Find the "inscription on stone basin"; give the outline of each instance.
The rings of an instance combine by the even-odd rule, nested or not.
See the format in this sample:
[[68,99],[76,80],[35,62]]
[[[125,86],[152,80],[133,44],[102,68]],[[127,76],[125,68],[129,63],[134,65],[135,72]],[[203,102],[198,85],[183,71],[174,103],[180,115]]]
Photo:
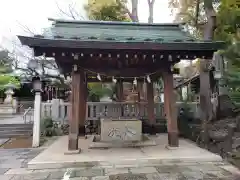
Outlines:
[[112,120],[102,119],[101,122],[101,141],[109,142],[116,141],[141,141],[142,139],[142,122],[139,120]]

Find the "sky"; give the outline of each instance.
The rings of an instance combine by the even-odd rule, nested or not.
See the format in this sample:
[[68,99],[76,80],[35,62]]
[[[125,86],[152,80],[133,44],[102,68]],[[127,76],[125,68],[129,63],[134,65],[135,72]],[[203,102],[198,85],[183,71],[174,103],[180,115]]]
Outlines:
[[[12,49],[14,43],[18,41],[15,35],[32,35],[30,31],[36,34],[42,33],[44,29],[49,27],[51,25],[47,18],[57,18],[64,19],[69,18],[59,10],[59,8],[67,12],[67,8],[70,4],[78,10],[83,17],[85,14],[83,7],[87,0],[0,0],[0,47],[8,48]],[[168,7],[168,0],[156,0],[154,8],[154,23],[167,23],[171,22],[175,19],[171,15],[171,11]],[[148,18],[148,8],[147,0],[139,0],[139,16],[140,22],[147,22]]]

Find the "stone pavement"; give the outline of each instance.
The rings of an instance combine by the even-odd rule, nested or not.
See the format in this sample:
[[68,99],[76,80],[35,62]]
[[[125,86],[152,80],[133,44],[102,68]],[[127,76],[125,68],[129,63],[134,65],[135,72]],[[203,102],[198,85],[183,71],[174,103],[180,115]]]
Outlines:
[[8,177],[8,175],[4,175],[7,171],[18,168],[27,168],[27,163],[32,159],[38,155],[43,149],[41,148],[37,149],[0,149],[0,180],[10,179],[6,177]]
[[0,180],[240,180],[240,173],[238,169],[226,162],[222,161],[214,161],[214,162],[191,160],[149,160],[145,163],[142,161],[135,159],[139,163],[127,165],[120,162],[111,165],[109,164],[101,164],[101,166],[92,164],[85,164],[85,166],[81,163],[76,162],[70,164],[66,163],[58,167],[46,168],[28,168],[27,163],[47,147],[43,148],[31,149],[0,149]]
[[[0,174],[1,172],[0,180],[240,180],[240,174],[238,170],[233,166],[225,162],[185,162],[181,161],[177,162],[172,161],[166,162],[161,162],[155,163],[153,166],[141,167],[89,167],[81,168],[77,167],[77,164],[70,167],[65,167],[54,169],[30,169],[32,170],[26,168],[26,162],[38,153],[37,151],[29,150],[23,150],[19,152],[14,151],[9,154],[5,153],[6,157],[1,156],[1,163],[3,159],[1,166]],[[12,157],[8,156],[12,153]],[[8,168],[12,166],[12,169]]]

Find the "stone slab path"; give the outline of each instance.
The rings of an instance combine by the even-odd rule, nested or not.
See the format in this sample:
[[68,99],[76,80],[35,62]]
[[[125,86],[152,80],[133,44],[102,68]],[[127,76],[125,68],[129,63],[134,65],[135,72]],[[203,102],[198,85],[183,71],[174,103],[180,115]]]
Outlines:
[[37,150],[22,149],[24,150],[0,151],[1,156],[0,160],[1,164],[0,173],[0,179],[3,180],[240,180],[240,175],[239,170],[226,162],[200,162],[185,162],[181,161],[177,162],[167,162],[156,164],[155,162],[154,166],[142,167],[118,167],[114,168],[110,167],[91,167],[79,168],[73,165],[69,167],[60,168],[54,169],[31,169],[31,170],[26,167],[26,163],[41,151],[36,149]]
[[139,164],[134,167],[133,166],[129,167],[120,164],[113,167],[109,166],[95,167],[97,166],[87,167],[79,167],[77,163],[60,167],[61,168],[54,168],[28,169],[27,163],[41,152],[45,148],[41,148],[37,149],[0,149],[0,180],[240,180],[240,173],[238,169],[226,162],[198,162],[190,161],[192,162],[182,161],[161,161],[139,167]]

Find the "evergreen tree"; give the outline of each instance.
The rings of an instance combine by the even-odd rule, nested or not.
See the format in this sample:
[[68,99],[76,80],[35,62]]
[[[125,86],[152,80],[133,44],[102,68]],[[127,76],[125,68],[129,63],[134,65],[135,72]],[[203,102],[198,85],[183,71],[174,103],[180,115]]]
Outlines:
[[226,67],[227,83],[230,91],[230,95],[234,101],[240,101],[240,35],[240,25],[239,27],[240,21],[240,4],[235,0],[221,0],[221,4],[218,11],[217,18],[217,27],[215,31],[215,39],[217,40],[221,40],[226,41],[227,45],[227,47],[225,51],[224,49],[223,55],[224,55],[226,59],[227,69]]

